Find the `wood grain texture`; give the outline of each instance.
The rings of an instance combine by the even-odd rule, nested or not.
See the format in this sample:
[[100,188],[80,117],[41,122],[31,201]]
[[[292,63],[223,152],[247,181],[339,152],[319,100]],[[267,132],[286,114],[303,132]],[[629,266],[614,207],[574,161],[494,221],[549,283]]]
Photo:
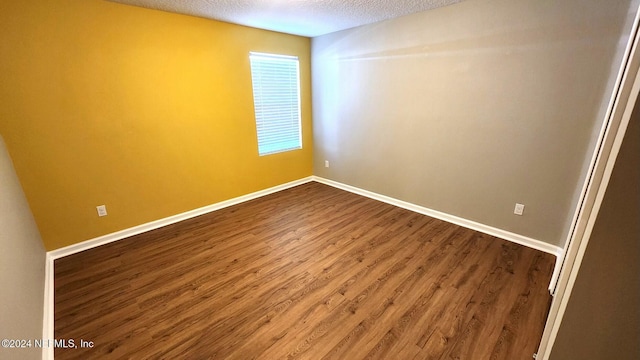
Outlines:
[[313,182],[60,259],[55,262],[55,338],[94,341],[94,348],[55,349],[56,359],[372,359],[530,359],[538,346],[551,300],[547,290],[554,262],[553,256],[474,231],[318,183]]

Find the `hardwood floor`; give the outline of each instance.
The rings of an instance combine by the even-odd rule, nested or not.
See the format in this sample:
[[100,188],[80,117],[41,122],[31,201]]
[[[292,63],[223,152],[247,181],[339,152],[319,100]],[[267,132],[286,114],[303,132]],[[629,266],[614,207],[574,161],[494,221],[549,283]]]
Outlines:
[[[554,262],[554,256],[386,204],[314,182],[60,259],[55,262],[55,339],[74,339],[78,348],[56,348],[55,359],[470,359],[531,359],[538,346],[551,299],[547,289]],[[80,348],[80,339],[94,342],[93,348]]]

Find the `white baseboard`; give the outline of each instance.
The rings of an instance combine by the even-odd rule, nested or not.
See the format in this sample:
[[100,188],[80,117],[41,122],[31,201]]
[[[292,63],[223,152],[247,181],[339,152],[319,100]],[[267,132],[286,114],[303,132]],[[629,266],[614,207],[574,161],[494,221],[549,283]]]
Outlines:
[[[538,250],[552,254],[559,259],[562,252],[561,248],[541,241],[448,214],[410,203],[317,176],[308,177],[210,205],[126,229],[47,252],[46,256],[43,322],[43,339],[54,339],[54,261],[59,258],[123,239],[201,215],[267,195],[309,182],[314,181],[380,201],[409,210],[494,236]],[[41,357],[45,360],[53,359],[54,355],[53,347],[43,349]],[[558,275],[559,261],[557,261],[550,284],[555,284]]]
[[562,248],[548,243],[511,232],[473,221],[438,211],[380,194],[317,176],[312,176],[312,180],[324,184],[383,202],[425,215],[497,237],[509,241],[551,254],[556,256],[556,262],[549,287],[550,291],[557,280],[560,266],[560,261],[562,253]]
[[[48,252],[45,257],[45,281],[44,298],[43,321],[43,330],[42,339],[54,339],[54,263],[53,259]],[[54,347],[48,347],[42,346],[42,360],[54,359]]]
[[556,255],[556,260],[553,273],[551,279],[549,286],[549,290],[552,295],[555,295],[554,290],[558,281],[560,272],[564,258],[564,250],[560,248],[557,249],[559,249],[557,254]]
[[199,208],[175,215],[143,224],[119,231],[50,251],[48,253],[54,260],[66,256],[126,238],[165,226],[231,206],[267,195],[309,182],[313,180],[311,176],[262,190],[238,197]]
[[[168,217],[91,239],[47,252],[46,256],[45,273],[44,307],[43,314],[43,339],[54,339],[54,261],[59,258],[123,239],[168,225],[251,200],[312,181],[311,176],[266,189],[231,199]],[[42,352],[42,358],[45,360],[52,360],[54,357],[54,351],[53,347],[43,347]]]

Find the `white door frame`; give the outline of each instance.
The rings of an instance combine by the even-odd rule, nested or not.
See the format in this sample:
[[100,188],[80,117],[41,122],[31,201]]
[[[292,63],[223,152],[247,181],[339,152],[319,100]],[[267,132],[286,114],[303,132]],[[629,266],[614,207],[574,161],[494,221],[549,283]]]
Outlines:
[[564,257],[557,283],[552,285],[554,297],[536,358],[544,360],[548,360],[554,343],[581,265],[607,186],[640,90],[640,62],[639,37],[638,33],[640,18],[640,7],[636,12],[635,18],[621,66],[607,112],[590,165],[588,175],[583,186],[579,204],[576,210],[567,246],[565,246]]

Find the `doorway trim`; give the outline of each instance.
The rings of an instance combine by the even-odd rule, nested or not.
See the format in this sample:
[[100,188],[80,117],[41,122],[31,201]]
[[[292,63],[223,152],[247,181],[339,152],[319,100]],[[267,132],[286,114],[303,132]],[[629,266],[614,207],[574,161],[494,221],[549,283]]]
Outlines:
[[640,6],[636,11],[632,28],[606,116],[592,158],[573,221],[571,230],[556,284],[552,284],[552,292],[554,296],[536,358],[544,360],[548,360],[555,341],[573,289],[596,220],[612,173],[613,168],[640,91],[640,53],[638,49],[640,38],[638,31],[640,24]]

